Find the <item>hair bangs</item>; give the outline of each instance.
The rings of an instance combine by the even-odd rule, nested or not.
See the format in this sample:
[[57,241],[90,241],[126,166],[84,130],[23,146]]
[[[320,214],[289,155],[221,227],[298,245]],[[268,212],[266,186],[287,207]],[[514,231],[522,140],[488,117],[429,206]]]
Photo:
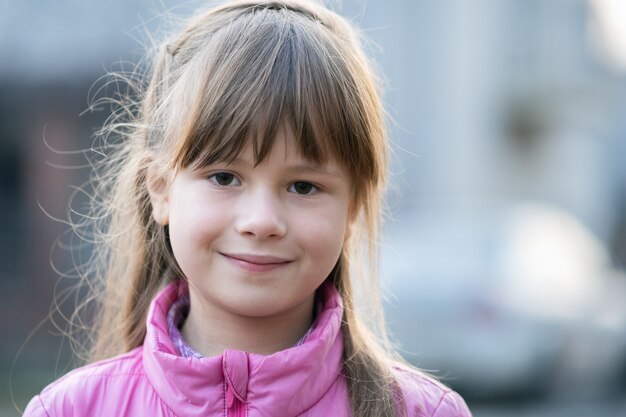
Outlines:
[[364,143],[370,135],[366,126],[365,109],[359,110],[357,82],[346,77],[347,71],[339,41],[329,38],[320,22],[287,9],[259,7],[230,20],[221,30],[218,42],[210,42],[203,47],[210,49],[204,55],[204,62],[189,63],[202,66],[204,74],[201,82],[194,80],[202,88],[195,88],[197,96],[176,152],[175,164],[179,166],[205,166],[218,161],[233,161],[248,144],[252,147],[256,165],[261,163],[270,153],[279,129],[288,128],[294,136],[300,153],[305,159],[321,164],[333,157],[355,177],[357,172],[370,178],[375,159]]

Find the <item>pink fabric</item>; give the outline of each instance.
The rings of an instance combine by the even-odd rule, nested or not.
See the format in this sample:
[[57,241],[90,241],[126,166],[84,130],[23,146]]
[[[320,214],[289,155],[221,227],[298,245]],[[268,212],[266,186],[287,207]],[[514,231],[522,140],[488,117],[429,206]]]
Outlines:
[[[221,356],[201,358],[186,358],[178,355],[168,332],[167,313],[178,297],[181,282],[168,285],[153,301],[147,320],[147,334],[143,345],[125,354],[76,369],[50,385],[32,399],[24,413],[25,417],[140,416],[190,416],[228,416],[233,414],[232,404],[238,404],[237,413],[243,410],[248,417],[293,416],[349,416],[349,408],[346,382],[341,373],[343,349],[341,333],[342,305],[337,290],[327,282],[321,289],[323,304],[315,325],[304,343],[298,346],[266,356],[227,349]],[[418,373],[398,371],[397,375],[409,417],[465,417],[472,416],[460,396],[427,376]]]
[[190,302],[188,292],[179,295],[178,299],[173,303],[168,312],[167,318],[168,324],[168,331],[173,344],[178,354],[183,357],[188,358],[200,358],[203,356],[186,343],[180,332],[180,330],[188,314]]

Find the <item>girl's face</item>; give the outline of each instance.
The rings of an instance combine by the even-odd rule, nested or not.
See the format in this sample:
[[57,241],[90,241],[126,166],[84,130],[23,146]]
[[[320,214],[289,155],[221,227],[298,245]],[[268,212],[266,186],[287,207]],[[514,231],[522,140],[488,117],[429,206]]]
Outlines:
[[351,182],[348,173],[334,160],[320,166],[303,159],[299,153],[292,135],[284,130],[277,136],[270,155],[256,167],[250,145],[231,163],[219,162],[197,169],[189,167],[178,171],[169,186],[156,190],[152,186],[151,193],[155,219],[162,224],[169,224],[170,241],[176,260],[189,282],[193,314],[203,310],[209,315],[211,311],[244,317],[284,316],[311,305],[315,290],[328,276],[338,259],[350,225]]

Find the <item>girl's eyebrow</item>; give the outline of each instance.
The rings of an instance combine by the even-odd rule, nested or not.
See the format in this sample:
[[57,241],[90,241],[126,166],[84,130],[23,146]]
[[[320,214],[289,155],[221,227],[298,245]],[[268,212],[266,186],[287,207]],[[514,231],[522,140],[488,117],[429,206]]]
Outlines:
[[317,174],[325,175],[340,178],[342,178],[341,172],[338,171],[329,166],[324,165],[304,164],[296,164],[294,165],[287,166],[286,170],[296,173],[301,173],[301,172]]

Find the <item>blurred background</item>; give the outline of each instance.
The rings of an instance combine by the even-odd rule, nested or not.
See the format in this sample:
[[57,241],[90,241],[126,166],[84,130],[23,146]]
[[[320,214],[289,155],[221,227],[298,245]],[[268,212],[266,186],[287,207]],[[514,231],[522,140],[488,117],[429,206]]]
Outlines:
[[[626,2],[619,0],[345,0],[335,7],[361,27],[371,43],[366,46],[386,77],[386,94],[394,152],[391,170],[393,186],[388,195],[389,214],[381,247],[383,284],[389,295],[385,305],[391,332],[408,361],[430,371],[463,394],[476,416],[626,416],[626,93]],[[0,0],[0,312],[0,417],[16,416],[34,394],[70,367],[72,352],[48,318],[54,295],[75,283],[58,275],[80,261],[53,244],[69,228],[52,218],[67,219],[69,196],[88,178],[84,154],[71,152],[91,148],[94,133],[108,116],[107,110],[84,114],[93,83],[109,70],[130,70],[142,57],[151,32],[159,36],[165,15],[186,16],[203,2],[178,3],[170,0],[40,1]],[[89,256],[87,246],[74,257]]]

